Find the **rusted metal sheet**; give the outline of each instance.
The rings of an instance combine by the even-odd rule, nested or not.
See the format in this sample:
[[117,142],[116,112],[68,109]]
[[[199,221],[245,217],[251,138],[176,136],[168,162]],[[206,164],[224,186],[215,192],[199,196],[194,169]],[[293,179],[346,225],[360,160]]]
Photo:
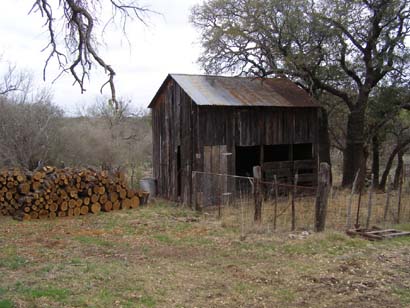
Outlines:
[[[258,106],[281,107],[319,107],[319,105],[309,94],[287,78],[262,78],[240,77],[233,77],[194,75],[170,74],[165,81],[164,84],[171,78],[175,80],[197,105],[204,106]],[[152,108],[157,96],[162,92],[162,86],[149,106]]]

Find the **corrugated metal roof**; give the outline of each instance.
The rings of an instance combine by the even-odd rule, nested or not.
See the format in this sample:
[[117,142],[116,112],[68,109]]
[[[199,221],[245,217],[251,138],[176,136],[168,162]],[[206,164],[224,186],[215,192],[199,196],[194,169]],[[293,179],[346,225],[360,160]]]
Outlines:
[[[167,79],[170,77],[176,81],[197,105],[212,106],[261,106],[284,107],[319,107],[319,105],[309,94],[287,78],[262,78],[240,77],[230,77],[197,75],[170,74]],[[157,93],[149,107],[151,107],[159,93]],[[161,92],[162,88],[157,92]]]

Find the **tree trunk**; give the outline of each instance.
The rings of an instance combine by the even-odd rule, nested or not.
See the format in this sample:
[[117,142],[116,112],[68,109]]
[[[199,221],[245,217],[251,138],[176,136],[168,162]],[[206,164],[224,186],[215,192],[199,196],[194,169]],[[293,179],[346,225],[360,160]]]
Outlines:
[[403,142],[396,145],[396,146],[391,153],[386,164],[386,166],[380,181],[379,188],[379,189],[384,190],[385,190],[385,188],[388,176],[392,166],[395,156],[410,143],[410,139],[408,139]]
[[398,145],[397,145],[390,155],[387,161],[386,166],[381,178],[379,186],[379,189],[384,190],[385,190],[385,188],[388,176],[393,163],[394,158],[396,155],[398,151]]
[[[365,108],[365,104],[363,103],[357,105],[362,107],[356,107],[352,110],[348,116],[347,132],[346,143],[343,160],[343,173],[342,186],[347,187],[351,186],[354,180],[356,174],[359,169],[363,168],[364,150],[364,138]],[[361,170],[361,173],[366,171],[365,170]]]
[[402,173],[403,165],[403,157],[404,153],[402,149],[397,153],[397,166],[395,172],[393,184],[393,186],[395,190],[399,188],[400,182],[400,178]]
[[377,135],[375,135],[372,139],[372,173],[374,177],[374,187],[379,187],[379,182],[380,162],[380,144],[379,139]]

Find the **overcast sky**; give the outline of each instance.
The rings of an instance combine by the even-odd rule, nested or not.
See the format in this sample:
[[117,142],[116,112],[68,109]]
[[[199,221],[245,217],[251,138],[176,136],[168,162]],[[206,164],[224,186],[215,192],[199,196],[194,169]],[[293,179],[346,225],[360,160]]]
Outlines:
[[[188,21],[192,5],[203,2],[200,0],[141,0],[140,3],[148,5],[153,10],[162,14],[151,14],[148,20],[148,27],[137,22],[128,25],[128,36],[131,46],[121,34],[121,30],[111,27],[106,34],[105,39],[99,49],[108,64],[112,65],[117,74],[116,81],[118,96],[130,98],[134,106],[146,107],[168,73],[201,73],[201,69],[196,62],[200,52],[198,41],[198,34]],[[19,69],[27,69],[33,73],[39,85],[44,84],[42,80],[42,72],[45,60],[48,56],[47,52],[42,52],[48,41],[48,34],[38,13],[28,13],[34,0],[2,0],[2,8],[0,12],[0,54],[2,54],[3,68],[5,61],[16,64]],[[70,75],[65,76],[54,82],[51,86],[54,93],[54,102],[70,114],[74,113],[79,107],[92,103],[99,94],[99,89],[104,80],[103,72],[98,68],[93,70],[91,82],[87,86],[87,94],[81,94],[78,85],[72,85],[73,81]],[[52,64],[47,72],[46,84],[50,84],[59,72]],[[105,94],[110,94],[107,87]]]

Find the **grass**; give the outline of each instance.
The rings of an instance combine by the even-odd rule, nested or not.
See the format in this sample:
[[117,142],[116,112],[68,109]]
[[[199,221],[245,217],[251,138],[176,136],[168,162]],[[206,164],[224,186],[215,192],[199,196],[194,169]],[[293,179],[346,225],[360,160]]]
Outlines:
[[13,302],[9,300],[0,300],[0,308],[13,308],[14,306]]
[[114,243],[100,239],[95,237],[85,236],[78,236],[73,238],[75,239],[74,240],[78,241],[83,244],[94,245],[96,245],[106,247],[113,247],[114,245]]
[[25,266],[27,262],[25,259],[19,256],[15,255],[16,256],[7,256],[0,260],[0,268],[4,267],[5,268],[13,270],[16,270]]
[[[384,242],[370,242],[360,239],[353,239],[340,232],[330,231],[320,234],[314,234],[292,237],[286,232],[251,232],[243,236],[240,228],[227,225],[210,215],[201,215],[186,208],[163,202],[136,210],[122,211],[71,219],[17,223],[7,217],[0,217],[0,273],[0,307],[224,307],[405,307],[410,305],[410,269],[410,238],[402,238]],[[395,227],[409,229],[409,223]]]
[[400,300],[403,305],[410,305],[410,290],[406,288],[394,288],[392,293],[399,297]]

